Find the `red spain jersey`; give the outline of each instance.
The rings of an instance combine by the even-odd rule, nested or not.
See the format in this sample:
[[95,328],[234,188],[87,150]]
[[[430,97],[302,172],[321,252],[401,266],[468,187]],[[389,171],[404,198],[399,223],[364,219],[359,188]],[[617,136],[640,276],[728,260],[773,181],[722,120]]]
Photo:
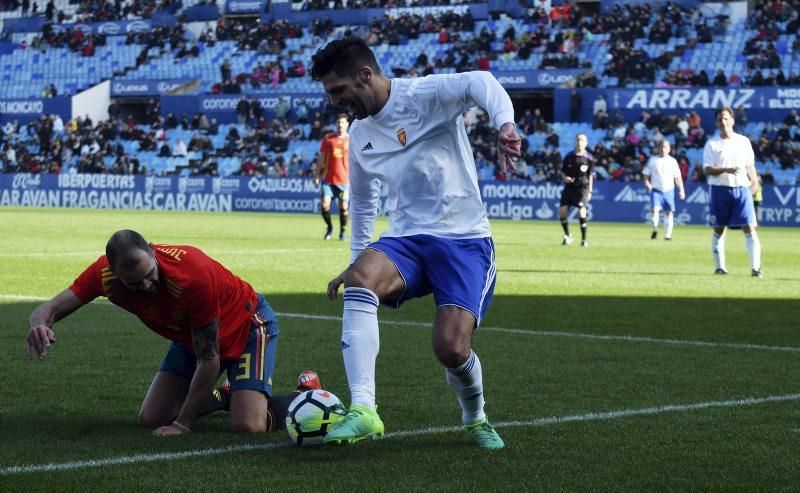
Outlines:
[[180,342],[189,350],[193,351],[191,329],[206,326],[215,318],[219,317],[219,335],[220,357],[224,360],[235,360],[241,356],[249,333],[249,320],[257,305],[257,295],[251,286],[197,248],[183,245],[153,245],[159,273],[159,290],[155,296],[147,297],[125,287],[122,283],[110,270],[107,258],[104,254],[83,272],[69,288],[84,304],[98,297],[106,297],[112,303],[134,314],[149,328],[165,338]]
[[328,134],[323,139],[320,148],[320,152],[325,154],[326,158],[326,173],[324,179],[327,184],[338,185],[347,185],[349,181],[349,166],[348,162],[349,144],[349,135],[341,136],[337,134]]

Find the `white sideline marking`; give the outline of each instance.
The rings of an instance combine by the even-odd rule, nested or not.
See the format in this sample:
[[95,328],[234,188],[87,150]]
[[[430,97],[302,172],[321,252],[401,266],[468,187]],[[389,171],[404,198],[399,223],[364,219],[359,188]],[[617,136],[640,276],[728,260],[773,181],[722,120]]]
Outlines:
[[[640,336],[601,335],[575,332],[557,331],[544,331],[495,327],[480,327],[482,331],[520,334],[534,336],[575,338],[593,340],[614,341],[671,345],[737,349],[748,349],[800,353],[800,347],[763,345],[757,344],[719,342],[695,340],[663,339]],[[277,312],[280,317],[330,321],[341,321],[342,317],[334,316],[283,312]],[[399,321],[381,320],[379,324],[384,325],[419,327],[431,327],[431,323],[427,323],[408,321]],[[45,301],[50,298],[30,296],[0,294],[0,300],[4,299],[18,301]],[[106,300],[99,299],[92,302],[105,305],[112,305]]]
[[[493,425],[497,428],[516,427],[537,427],[576,422],[610,420],[636,416],[648,416],[673,412],[684,412],[714,408],[722,408],[752,406],[768,403],[800,400],[800,393],[756,398],[735,399],[720,401],[713,401],[690,404],[674,404],[655,407],[622,410],[540,418],[531,420],[498,422]],[[16,474],[59,471],[66,471],[89,468],[181,459],[217,455],[233,452],[245,452],[281,448],[291,446],[287,441],[261,444],[247,444],[227,447],[152,454],[141,454],[101,459],[0,468],[0,476]],[[463,430],[459,425],[448,427],[434,427],[413,429],[387,433],[385,438],[400,438],[456,432]]]
[[[640,343],[648,343],[674,345],[685,345],[709,347],[717,347],[737,349],[753,349],[792,352],[800,352],[800,347],[763,345],[755,344],[718,342],[694,340],[665,339],[637,336],[602,335],[561,331],[545,331],[495,327],[480,327],[481,331],[521,334],[536,336],[555,337],[565,337],[595,340],[618,341]],[[282,312],[278,316],[289,318],[302,318],[331,321],[341,321],[342,317]],[[388,325],[422,327],[430,328],[433,324],[408,321],[396,321],[380,320],[380,325]]]

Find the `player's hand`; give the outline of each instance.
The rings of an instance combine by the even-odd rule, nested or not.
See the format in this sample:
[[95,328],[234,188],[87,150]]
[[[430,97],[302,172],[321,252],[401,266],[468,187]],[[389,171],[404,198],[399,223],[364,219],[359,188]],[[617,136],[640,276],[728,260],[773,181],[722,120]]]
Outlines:
[[320,182],[319,178],[314,177],[312,181],[315,186],[319,186]]
[[498,161],[502,173],[512,172],[516,171],[516,165],[514,161],[521,156],[521,138],[517,132],[513,123],[507,121],[500,129],[498,137]]
[[163,437],[164,436],[177,436],[185,433],[180,429],[174,425],[170,424],[170,425],[163,426],[153,431],[152,434],[155,436]]
[[335,278],[329,282],[327,289],[327,294],[329,299],[333,300],[337,299],[339,286],[341,286],[344,282],[344,276],[345,270]]
[[572,177],[566,176],[564,179],[565,183],[570,184],[574,183],[575,181],[576,180]]
[[686,199],[685,198],[685,191],[681,190],[679,193],[679,198],[682,200]]
[[588,192],[587,198],[587,202],[591,201],[592,195],[593,194],[590,190],[590,192]]
[[25,338],[25,342],[28,359],[32,359],[34,350],[37,356],[41,361],[45,358],[47,349],[51,344],[55,343],[55,335],[51,328],[43,324],[38,326],[31,328],[29,332]]

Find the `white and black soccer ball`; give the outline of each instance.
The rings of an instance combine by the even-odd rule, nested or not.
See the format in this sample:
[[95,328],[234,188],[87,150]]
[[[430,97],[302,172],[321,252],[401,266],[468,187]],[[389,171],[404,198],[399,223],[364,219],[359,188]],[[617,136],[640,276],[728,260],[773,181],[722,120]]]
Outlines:
[[305,391],[296,397],[289,406],[286,418],[286,427],[291,441],[299,445],[316,445],[321,444],[326,434],[337,424],[342,420],[346,411],[340,399],[331,392],[317,389]]

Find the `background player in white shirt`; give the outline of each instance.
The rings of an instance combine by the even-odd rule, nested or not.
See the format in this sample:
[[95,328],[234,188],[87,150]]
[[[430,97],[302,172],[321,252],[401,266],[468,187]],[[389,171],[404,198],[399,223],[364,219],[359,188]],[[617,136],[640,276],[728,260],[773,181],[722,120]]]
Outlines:
[[[343,422],[325,437],[325,442],[346,443],[382,436],[385,428],[375,409],[375,362],[379,348],[377,309],[380,302],[395,307],[407,300],[432,294],[438,308],[433,327],[433,348],[460,403],[464,427],[479,447],[500,448],[505,445],[485,416],[481,364],[471,345],[471,336],[487,309],[494,289],[495,275],[494,251],[488,219],[480,195],[475,164],[461,115],[476,105],[487,111],[498,129],[498,160],[502,171],[515,171],[513,159],[520,156],[521,140],[515,129],[514,109],[506,92],[489,72],[477,72],[390,80],[382,73],[371,50],[358,38],[332,41],[313,56],[310,75],[321,82],[334,105],[346,107],[357,119],[350,126],[351,265],[328,284],[328,296],[335,299],[340,285],[344,284],[344,309],[341,347],[351,395],[351,407]],[[370,242],[378,207],[378,185],[385,186],[389,228],[376,242]]]
[[709,221],[714,229],[712,240],[712,251],[716,266],[715,274],[728,275],[725,262],[724,237],[727,227],[742,227],[752,268],[751,273],[752,277],[762,277],[761,266],[761,246],[756,230],[757,222],[753,202],[753,196],[759,189],[760,185],[754,165],[754,155],[751,143],[748,138],[733,131],[734,121],[733,110],[724,106],[716,112],[716,123],[720,134],[707,141],[704,148],[703,165],[710,187],[710,212]]
[[673,225],[673,212],[675,208],[674,192],[677,185],[681,201],[685,198],[685,193],[680,169],[676,160],[669,155],[670,149],[670,143],[663,138],[656,145],[654,154],[650,157],[643,171],[645,187],[650,191],[652,218],[652,228],[651,239],[656,239],[658,229],[660,210],[664,209],[665,221],[665,240],[671,240]]

